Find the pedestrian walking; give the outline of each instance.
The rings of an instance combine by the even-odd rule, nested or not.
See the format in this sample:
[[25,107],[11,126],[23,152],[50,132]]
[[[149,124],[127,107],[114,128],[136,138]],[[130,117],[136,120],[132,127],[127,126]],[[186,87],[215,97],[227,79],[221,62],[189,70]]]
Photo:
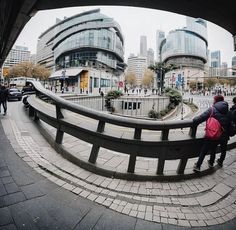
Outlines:
[[195,172],[199,172],[203,161],[207,153],[210,152],[210,158],[208,161],[208,165],[210,168],[214,166],[217,145],[220,144],[221,151],[221,155],[220,159],[217,160],[218,166],[222,166],[226,153],[227,143],[229,139],[229,128],[230,120],[228,114],[228,104],[225,100],[224,102],[224,97],[221,95],[217,95],[214,97],[214,101],[212,107],[208,109],[200,115],[194,118],[193,121],[194,124],[197,125],[205,121],[211,116],[218,120],[221,125],[223,132],[219,139],[217,140],[212,140],[205,137],[204,142],[204,143],[200,152],[198,160],[194,165],[193,171]]
[[0,113],[1,111],[1,105],[2,105],[4,110],[4,114],[3,115],[5,116],[7,112],[7,101],[8,93],[8,89],[5,85],[1,85],[0,88]]

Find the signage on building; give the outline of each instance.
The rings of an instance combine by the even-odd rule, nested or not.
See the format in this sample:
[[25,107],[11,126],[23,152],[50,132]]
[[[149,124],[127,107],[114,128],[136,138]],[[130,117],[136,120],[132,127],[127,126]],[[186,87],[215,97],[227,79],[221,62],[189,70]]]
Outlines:
[[2,73],[4,77],[9,75],[9,67],[3,67],[3,73]]
[[118,85],[120,86],[118,87],[123,87],[123,82],[121,81],[119,81]]

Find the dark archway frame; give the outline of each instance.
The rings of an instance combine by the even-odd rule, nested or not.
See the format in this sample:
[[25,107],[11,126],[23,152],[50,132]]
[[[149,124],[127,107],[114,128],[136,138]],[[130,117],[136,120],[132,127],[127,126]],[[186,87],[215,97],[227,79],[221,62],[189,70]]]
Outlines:
[[18,36],[28,21],[37,11],[51,9],[68,7],[96,5],[127,6],[142,7],[163,10],[181,14],[189,16],[202,18],[212,22],[222,27],[231,33],[234,38],[234,50],[236,50],[236,18],[235,9],[233,5],[233,0],[223,1],[217,0],[213,1],[209,0],[180,0],[176,1],[170,0],[155,0],[157,1],[149,0],[119,0],[115,1],[111,0],[65,0],[16,0],[1,0],[0,9],[0,68]]

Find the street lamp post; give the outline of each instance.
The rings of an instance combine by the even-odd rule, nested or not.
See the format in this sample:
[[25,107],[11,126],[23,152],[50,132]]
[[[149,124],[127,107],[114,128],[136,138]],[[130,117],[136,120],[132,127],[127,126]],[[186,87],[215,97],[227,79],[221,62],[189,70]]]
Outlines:
[[184,72],[182,70],[182,65],[180,65],[181,75],[181,87],[182,85],[181,92],[182,96],[181,103],[181,120],[183,120],[184,109],[183,106],[183,98],[184,92],[183,94],[184,88]]
[[182,79],[182,94],[181,107],[181,120],[183,120],[184,109],[183,106],[183,100],[184,92],[183,94],[184,88],[184,77],[182,77],[181,81]]
[[162,77],[162,66],[160,69],[160,95],[162,95],[162,86],[163,82]]

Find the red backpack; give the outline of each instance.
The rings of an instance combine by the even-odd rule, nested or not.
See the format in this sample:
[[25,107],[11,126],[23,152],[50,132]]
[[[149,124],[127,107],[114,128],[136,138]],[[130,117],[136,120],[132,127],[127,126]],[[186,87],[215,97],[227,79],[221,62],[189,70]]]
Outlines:
[[209,118],[208,118],[206,122],[205,133],[205,138],[212,140],[218,140],[221,136],[223,132],[223,129],[220,123],[217,119],[213,117],[213,106],[211,112],[211,113]]

